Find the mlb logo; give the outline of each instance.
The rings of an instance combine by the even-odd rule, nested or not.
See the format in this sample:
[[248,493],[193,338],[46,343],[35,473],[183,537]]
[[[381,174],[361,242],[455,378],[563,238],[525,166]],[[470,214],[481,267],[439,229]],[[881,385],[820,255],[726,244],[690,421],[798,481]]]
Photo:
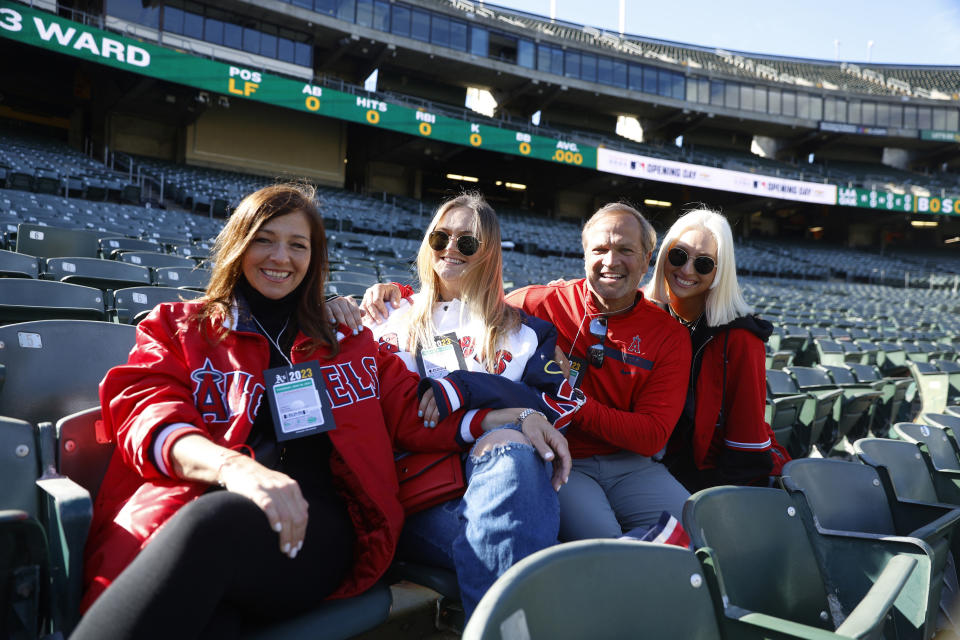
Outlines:
[[630,161],[630,168],[631,170],[635,170],[636,168],[636,161]]

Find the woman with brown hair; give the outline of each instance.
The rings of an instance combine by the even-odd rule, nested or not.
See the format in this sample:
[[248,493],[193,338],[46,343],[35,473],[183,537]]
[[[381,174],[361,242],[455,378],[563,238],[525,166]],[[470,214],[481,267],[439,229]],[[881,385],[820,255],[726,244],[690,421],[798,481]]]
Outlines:
[[[256,191],[241,202],[216,241],[213,275],[206,295],[195,301],[160,305],[138,326],[137,340],[127,364],[110,369],[100,386],[103,420],[117,446],[97,498],[85,559],[85,614],[73,638],[235,637],[246,620],[283,618],[311,608],[327,597],[348,597],[366,590],[383,575],[393,556],[403,520],[393,462],[394,447],[415,451],[458,451],[459,411],[427,430],[417,416],[417,377],[365,334],[326,324],[322,290],[328,267],[324,229],[310,189],[299,185],[276,185]],[[505,419],[494,410],[482,421],[486,428]]]

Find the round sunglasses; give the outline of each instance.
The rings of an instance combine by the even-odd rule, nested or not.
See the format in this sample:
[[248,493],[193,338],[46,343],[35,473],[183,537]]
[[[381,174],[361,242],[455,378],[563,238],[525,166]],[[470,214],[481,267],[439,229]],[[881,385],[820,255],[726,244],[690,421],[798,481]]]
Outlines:
[[480,242],[475,236],[469,235],[461,235],[454,238],[444,231],[436,230],[429,234],[428,239],[428,243],[431,248],[436,251],[441,251],[447,248],[451,240],[455,241],[456,250],[465,256],[470,256],[474,254],[479,250]]
[[[702,275],[710,274],[716,267],[716,263],[714,259],[708,256],[699,256],[693,259],[694,268],[696,272]],[[668,251],[667,257],[670,263],[676,267],[683,267],[688,261],[690,257],[684,249],[678,247],[674,247]]]

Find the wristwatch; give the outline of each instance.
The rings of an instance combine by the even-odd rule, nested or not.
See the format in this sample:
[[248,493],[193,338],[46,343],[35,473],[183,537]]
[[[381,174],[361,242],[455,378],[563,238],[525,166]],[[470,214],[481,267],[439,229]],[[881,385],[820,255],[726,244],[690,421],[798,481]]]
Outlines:
[[528,408],[523,410],[516,420],[517,426],[522,428],[523,423],[525,419],[534,414],[538,414],[546,420],[546,416],[542,412],[532,408]]

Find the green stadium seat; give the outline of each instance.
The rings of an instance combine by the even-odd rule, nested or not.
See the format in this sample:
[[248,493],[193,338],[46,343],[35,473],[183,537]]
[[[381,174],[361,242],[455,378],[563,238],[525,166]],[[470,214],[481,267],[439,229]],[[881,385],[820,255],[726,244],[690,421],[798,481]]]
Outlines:
[[842,365],[845,361],[844,351],[840,344],[830,340],[818,338],[813,340],[814,347],[816,351],[818,362],[823,365]]
[[[823,455],[828,455],[833,448],[842,441],[853,422],[849,418],[842,415],[843,392],[832,381],[824,370],[813,367],[804,367],[793,366],[783,370],[792,377],[799,390],[815,400],[815,408],[808,410],[811,421],[819,422],[823,425],[818,429],[820,436],[813,444],[818,447]],[[842,422],[840,418],[848,418]]]
[[159,286],[192,289],[200,291],[205,291],[210,278],[211,272],[203,269],[180,267],[163,267],[154,269],[154,284]]
[[145,267],[106,259],[92,258],[62,257],[64,258],[51,258],[46,261],[43,278],[95,288],[103,290],[148,285],[152,282],[150,271]]
[[46,258],[69,256],[95,258],[99,256],[99,238],[101,234],[92,231],[63,229],[54,227],[24,223],[19,223],[18,228],[16,249],[17,253]]
[[135,341],[135,328],[129,325],[73,320],[44,320],[0,326],[0,342],[6,346],[0,350],[0,414],[25,420],[34,424],[44,421],[54,422],[61,417],[99,404],[98,384],[110,367],[124,363]]
[[893,428],[899,439],[917,444],[931,459],[934,469],[946,471],[960,471],[960,451],[957,446],[957,441],[951,428],[930,424],[906,423],[897,423]]
[[683,507],[683,520],[717,601],[724,603],[721,621],[726,638],[773,637],[818,637],[881,638],[889,615],[898,599],[908,607],[917,596],[917,584],[909,582],[918,559],[877,545],[857,557],[870,561],[856,566],[848,561],[843,567],[821,566],[809,536],[820,537],[818,533],[807,531],[788,493],[775,489],[748,487],[714,487],[694,494]]
[[20,278],[2,278],[0,282],[0,324],[50,319],[105,320],[104,292],[98,289],[73,284]]
[[865,383],[873,386],[882,392],[877,408],[873,428],[875,435],[885,436],[892,424],[898,421],[908,387],[911,383],[911,378],[883,378],[875,365],[848,363],[849,368],[855,380],[859,383]]
[[[923,451],[916,443],[904,441],[874,438],[864,438],[856,442],[854,446],[857,455],[862,462],[877,469],[882,480],[887,483],[898,500],[902,502],[933,504],[946,508],[957,508],[960,504],[960,489],[950,481],[952,477],[960,478],[960,473],[952,472],[948,470],[941,472],[936,469],[929,455],[925,456]],[[954,546],[960,545],[960,538],[955,538]]]
[[786,448],[793,458],[804,457],[810,453],[814,444],[818,441],[828,414],[818,415],[818,401],[807,393],[801,393],[792,377],[786,371],[766,370],[766,376],[768,395],[773,405],[771,426],[779,443]]
[[920,414],[935,413],[942,413],[948,404],[949,388],[949,377],[947,373],[940,372],[932,364],[910,360],[907,364],[907,368],[916,383],[920,401]]
[[171,267],[178,267],[192,269],[196,267],[196,262],[188,258],[169,254],[144,251],[123,251],[117,258],[120,262],[152,268]]
[[[50,628],[51,611],[49,590],[50,570],[48,559],[46,536],[40,523],[27,512],[4,507],[0,497],[0,636],[9,640],[35,640],[40,637],[45,637]],[[7,481],[10,475],[1,472]],[[0,443],[5,439],[0,434]],[[31,477],[28,484],[34,484]]]
[[99,239],[100,251],[101,258],[110,259],[116,259],[122,252],[131,251],[142,251],[159,253],[163,253],[163,247],[157,243],[139,239],[124,237],[105,237]]
[[37,278],[39,274],[38,258],[0,249],[0,278]]
[[193,290],[154,286],[144,286],[119,289],[114,292],[113,312],[119,323],[137,324],[160,303],[169,302],[176,302],[194,299],[201,296],[200,292]]
[[916,587],[915,594],[923,593],[922,585],[926,585],[926,604],[914,610],[899,609],[904,619],[898,619],[898,634],[915,637],[919,630],[923,638],[932,637],[937,627],[938,611],[953,538],[960,523],[960,510],[901,503],[884,485],[876,469],[859,463],[809,458],[787,462],[780,480],[791,496],[808,529],[820,533],[821,538],[811,538],[825,566],[848,566],[847,561],[867,565],[860,555],[864,546],[870,548],[890,542],[899,543],[898,552],[908,553],[916,558],[919,549],[928,558],[929,571]]
[[585,540],[556,546],[527,557],[502,575],[482,599],[462,634],[463,640],[498,640],[510,638],[549,638],[556,640],[639,638],[683,638],[687,640],[712,640],[721,638],[713,603],[702,569],[693,553],[685,549],[658,544],[621,540]]
[[830,366],[820,365],[828,374],[830,378],[843,392],[843,396],[839,416],[835,416],[839,423],[841,433],[846,429],[845,435],[849,441],[867,436],[872,428],[877,406],[882,396],[882,392],[869,383],[860,383],[855,379],[851,370],[845,366]]

